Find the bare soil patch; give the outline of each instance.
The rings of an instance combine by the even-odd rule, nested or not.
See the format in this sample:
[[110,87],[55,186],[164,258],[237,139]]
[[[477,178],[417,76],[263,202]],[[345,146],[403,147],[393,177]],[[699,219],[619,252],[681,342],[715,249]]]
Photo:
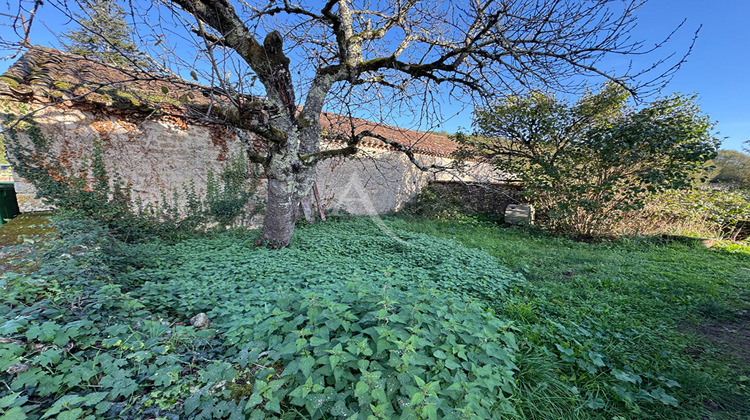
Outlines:
[[[682,327],[689,332],[702,335],[709,341],[717,346],[722,354],[736,358],[750,365],[750,313],[746,312],[727,320],[717,320],[698,326],[686,323]],[[692,354],[698,353],[702,353],[706,350],[701,347],[691,347],[685,350]]]

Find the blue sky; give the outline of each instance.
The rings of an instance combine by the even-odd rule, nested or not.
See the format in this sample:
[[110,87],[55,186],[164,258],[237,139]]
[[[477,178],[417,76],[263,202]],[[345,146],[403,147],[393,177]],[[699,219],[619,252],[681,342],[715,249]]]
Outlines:
[[[702,25],[698,39],[691,55],[681,69],[662,93],[666,95],[675,92],[698,94],[698,101],[702,108],[717,124],[716,128],[720,138],[724,138],[722,148],[740,150],[743,142],[750,139],[750,34],[747,23],[750,18],[750,0],[651,0],[640,12],[638,25],[632,33],[633,38],[645,40],[647,44],[652,44],[662,39],[685,19],[685,25],[667,49],[678,52],[685,52],[695,30]],[[35,44],[56,46],[57,41],[48,28],[63,31],[69,28],[64,28],[51,7],[43,7],[39,17],[47,24],[47,29],[38,22],[31,40]],[[450,133],[461,127],[468,128],[471,120],[471,110],[463,105],[459,114],[445,123],[442,128]],[[4,71],[12,62],[0,61],[0,71]],[[457,112],[453,106],[446,104],[443,110]],[[9,30],[0,26],[0,36],[4,37],[3,31]]]
[[[744,141],[750,140],[750,29],[750,0],[652,0],[640,10],[637,27],[632,33],[633,38],[646,41],[646,45],[651,45],[665,38],[685,19],[684,24],[664,51],[686,52],[696,30],[701,27],[696,44],[686,62],[662,92],[663,97],[675,92],[686,94],[696,93],[703,112],[709,115],[717,124],[718,138],[723,139],[722,148],[740,150]],[[453,132],[459,127],[467,128],[470,123],[471,110],[466,110],[442,126],[446,131]]]
[[750,0],[653,0],[643,8],[634,36],[655,40],[686,19],[685,27],[682,34],[675,40],[677,44],[685,44],[687,39],[699,26],[703,25],[691,56],[663,93],[667,94],[672,92],[697,93],[702,110],[718,123],[719,138],[727,137],[722,144],[722,148],[740,150],[743,142],[750,139],[750,33],[747,28],[750,17]]

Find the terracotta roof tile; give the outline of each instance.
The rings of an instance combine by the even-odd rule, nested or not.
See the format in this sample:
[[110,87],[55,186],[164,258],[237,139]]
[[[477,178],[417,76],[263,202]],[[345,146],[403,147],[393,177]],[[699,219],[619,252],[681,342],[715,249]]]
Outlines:
[[[177,77],[106,65],[83,57],[44,47],[33,47],[0,77],[0,96],[9,96],[22,101],[36,100],[43,101],[57,100],[68,101],[73,105],[94,104],[113,112],[125,110],[157,112],[168,114],[178,114],[190,118],[201,118],[213,100],[212,110],[217,117],[214,122],[219,123],[229,115],[222,114],[221,105],[223,97],[219,91],[210,87],[193,83]],[[350,118],[337,114],[325,113],[321,118],[321,126],[330,133],[346,135],[368,130],[405,146],[415,153],[448,157],[457,147],[457,143],[444,136],[396,127],[356,118]],[[376,138],[366,138],[361,145],[380,148],[391,148]],[[89,93],[92,89],[96,89],[96,93]]]
[[[446,136],[392,126],[357,118],[351,118],[336,114],[324,113],[321,117],[321,123],[323,130],[327,130],[333,133],[347,135],[364,131],[369,131],[406,146],[410,150],[416,153],[447,157],[458,148],[458,144]],[[360,145],[371,147],[392,148],[377,138],[364,138]]]

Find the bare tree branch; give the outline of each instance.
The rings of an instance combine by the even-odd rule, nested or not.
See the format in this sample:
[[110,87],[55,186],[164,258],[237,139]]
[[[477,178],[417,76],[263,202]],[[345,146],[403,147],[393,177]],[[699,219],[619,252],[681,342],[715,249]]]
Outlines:
[[[343,148],[321,151],[321,141],[325,138],[320,120],[325,112],[344,110],[351,115],[368,115],[378,122],[411,118],[416,126],[441,122],[440,100],[450,99],[467,105],[505,95],[539,89],[577,93],[587,85],[588,76],[611,81],[641,96],[660,89],[685,60],[685,54],[661,54],[672,34],[651,47],[632,37],[638,10],[647,0],[459,0],[448,2],[409,0],[366,1],[330,0],[295,4],[292,0],[164,0],[157,2],[130,1],[131,17],[145,49],[162,58],[163,67],[172,66],[174,74],[191,74],[216,87],[205,115],[210,116],[214,103],[235,108],[242,124],[263,138],[265,157],[253,150],[247,158],[264,164],[268,183],[268,208],[263,236],[272,246],[285,246],[293,232],[296,202],[308,193],[314,180],[314,164],[328,157],[352,154],[364,138],[372,138],[404,154],[420,170],[442,170],[440,164],[424,165],[414,153],[414,144],[404,144],[372,130],[351,130]],[[21,46],[40,1],[19,0],[17,19],[10,25],[21,39],[13,45]],[[610,58],[636,56],[653,57],[652,65],[624,70],[609,65]],[[73,20],[76,2],[72,0],[46,0],[48,4]],[[264,96],[262,108],[252,104],[258,95]],[[30,17],[24,30],[22,15]]]

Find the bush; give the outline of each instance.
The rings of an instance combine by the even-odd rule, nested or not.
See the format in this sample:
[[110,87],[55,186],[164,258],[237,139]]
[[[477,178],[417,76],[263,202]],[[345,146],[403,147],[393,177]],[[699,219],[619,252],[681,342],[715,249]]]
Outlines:
[[441,194],[440,189],[428,184],[420,191],[418,195],[404,206],[403,211],[413,215],[439,220],[454,220],[468,216],[459,198],[455,196]]
[[521,193],[518,188],[511,185],[495,185],[453,182],[446,183],[430,183],[420,190],[419,194],[407,203],[402,211],[408,214],[438,220],[449,220],[463,223],[478,219],[498,222],[502,221],[506,206],[511,203],[518,203]]
[[655,196],[648,202],[643,211],[635,215],[641,221],[639,225],[653,232],[695,235],[716,238],[726,238],[734,240],[741,236],[746,237],[748,227],[744,227],[740,222],[750,220],[750,198],[741,192],[718,189],[688,189],[666,192]]
[[750,190],[750,155],[745,154],[734,150],[719,150],[717,156],[713,161],[714,167],[710,183],[717,184],[734,189],[739,189]]
[[529,198],[537,206],[540,222],[552,231],[579,235],[610,234],[619,220],[625,213],[641,207],[648,194],[690,185],[693,174],[715,155],[719,142],[711,133],[712,125],[707,116],[701,113],[693,98],[676,95],[656,101],[640,109],[626,107],[627,92],[619,86],[607,85],[598,93],[586,95],[573,104],[557,99],[554,95],[536,91],[524,96],[507,96],[490,107],[475,111],[475,135],[457,134],[455,139],[466,146],[457,153],[459,158],[474,157],[488,160],[501,172],[519,179]]

